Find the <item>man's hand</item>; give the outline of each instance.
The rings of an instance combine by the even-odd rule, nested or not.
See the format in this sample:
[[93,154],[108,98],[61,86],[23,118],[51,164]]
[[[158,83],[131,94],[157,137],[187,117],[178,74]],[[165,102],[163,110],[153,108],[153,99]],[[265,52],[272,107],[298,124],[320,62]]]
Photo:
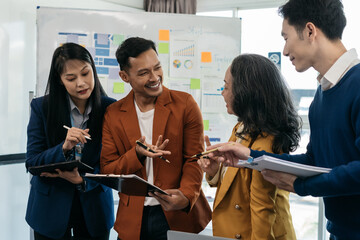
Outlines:
[[294,182],[297,178],[297,176],[290,174],[287,173],[270,170],[263,170],[261,172],[265,180],[266,180],[278,187],[280,189],[282,189],[291,192],[295,192],[293,185],[294,185]]
[[163,137],[160,135],[157,140],[156,145],[151,145],[145,142],[145,136],[142,136],[138,141],[142,143],[147,147],[155,152],[156,153],[154,153],[143,148],[138,145],[137,144],[135,149],[138,157],[138,159],[141,159],[145,157],[149,157],[154,158],[165,155],[169,155],[172,153],[169,151],[164,150],[167,145],[169,141],[169,139],[167,139],[163,141]]
[[189,204],[189,201],[187,197],[178,189],[169,189],[164,191],[170,195],[161,194],[160,192],[149,193],[149,196],[156,198],[158,200],[165,211],[181,210],[186,208]]
[[45,177],[49,177],[54,178],[59,177],[64,179],[74,184],[80,184],[83,182],[83,178],[80,175],[78,171],[78,168],[75,168],[71,171],[62,171],[58,169],[56,169],[57,173],[42,172],[40,176]]

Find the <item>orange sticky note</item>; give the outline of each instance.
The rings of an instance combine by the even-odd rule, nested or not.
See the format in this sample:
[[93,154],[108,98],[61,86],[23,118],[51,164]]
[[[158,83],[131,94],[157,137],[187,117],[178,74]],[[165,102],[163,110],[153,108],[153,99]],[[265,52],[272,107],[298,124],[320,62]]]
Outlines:
[[169,41],[170,37],[170,33],[169,30],[159,30],[159,41]]
[[206,62],[210,62],[212,61],[211,52],[201,52],[201,62],[208,63]]

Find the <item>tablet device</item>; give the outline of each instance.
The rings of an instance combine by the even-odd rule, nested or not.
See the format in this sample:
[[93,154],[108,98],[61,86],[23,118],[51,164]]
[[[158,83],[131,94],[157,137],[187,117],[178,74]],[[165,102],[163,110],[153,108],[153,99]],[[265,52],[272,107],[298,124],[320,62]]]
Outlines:
[[74,161],[70,161],[55,163],[48,164],[37,166],[33,166],[28,168],[28,171],[33,175],[39,175],[43,172],[56,173],[55,169],[59,169],[62,171],[71,171],[76,167],[78,167],[78,171],[81,172],[93,172],[93,168],[84,163],[79,160],[72,160]]

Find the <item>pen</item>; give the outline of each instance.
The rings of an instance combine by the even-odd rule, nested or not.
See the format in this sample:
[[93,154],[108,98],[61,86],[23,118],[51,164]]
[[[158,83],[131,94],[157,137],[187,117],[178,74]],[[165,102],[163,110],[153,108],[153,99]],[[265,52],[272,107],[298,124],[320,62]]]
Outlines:
[[[68,130],[70,129],[68,126],[64,125],[63,126],[64,128]],[[91,138],[85,135],[85,138],[89,140],[93,140]]]
[[[200,158],[202,156],[206,155],[210,153],[218,150],[218,148],[214,148],[216,149],[212,149],[198,154],[193,155],[191,158]],[[229,144],[234,145],[234,143],[231,143]]]
[[[155,153],[157,152],[154,151],[150,148],[145,145],[141,142],[137,140],[136,143],[138,145],[144,149],[150,152]],[[167,162],[168,163],[169,163],[171,162],[162,156],[159,156],[159,158]]]
[[198,154],[194,154],[196,155],[191,156],[191,158],[200,158],[202,156],[206,155],[210,153],[218,150],[218,148],[214,148],[216,149],[212,149]]

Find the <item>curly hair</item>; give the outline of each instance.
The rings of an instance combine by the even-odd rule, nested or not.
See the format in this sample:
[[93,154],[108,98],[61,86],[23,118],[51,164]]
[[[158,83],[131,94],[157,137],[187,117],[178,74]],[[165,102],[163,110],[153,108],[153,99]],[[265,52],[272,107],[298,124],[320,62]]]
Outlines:
[[256,54],[242,54],[234,59],[231,65],[230,70],[233,80],[232,88],[233,98],[232,108],[239,121],[243,123],[244,128],[240,134],[242,136],[250,136],[252,141],[256,140],[257,136],[262,135],[265,133],[274,136],[272,148],[274,153],[288,153],[295,150],[299,143],[300,138],[301,120],[296,111],[289,91],[280,72],[274,63],[267,58]]

